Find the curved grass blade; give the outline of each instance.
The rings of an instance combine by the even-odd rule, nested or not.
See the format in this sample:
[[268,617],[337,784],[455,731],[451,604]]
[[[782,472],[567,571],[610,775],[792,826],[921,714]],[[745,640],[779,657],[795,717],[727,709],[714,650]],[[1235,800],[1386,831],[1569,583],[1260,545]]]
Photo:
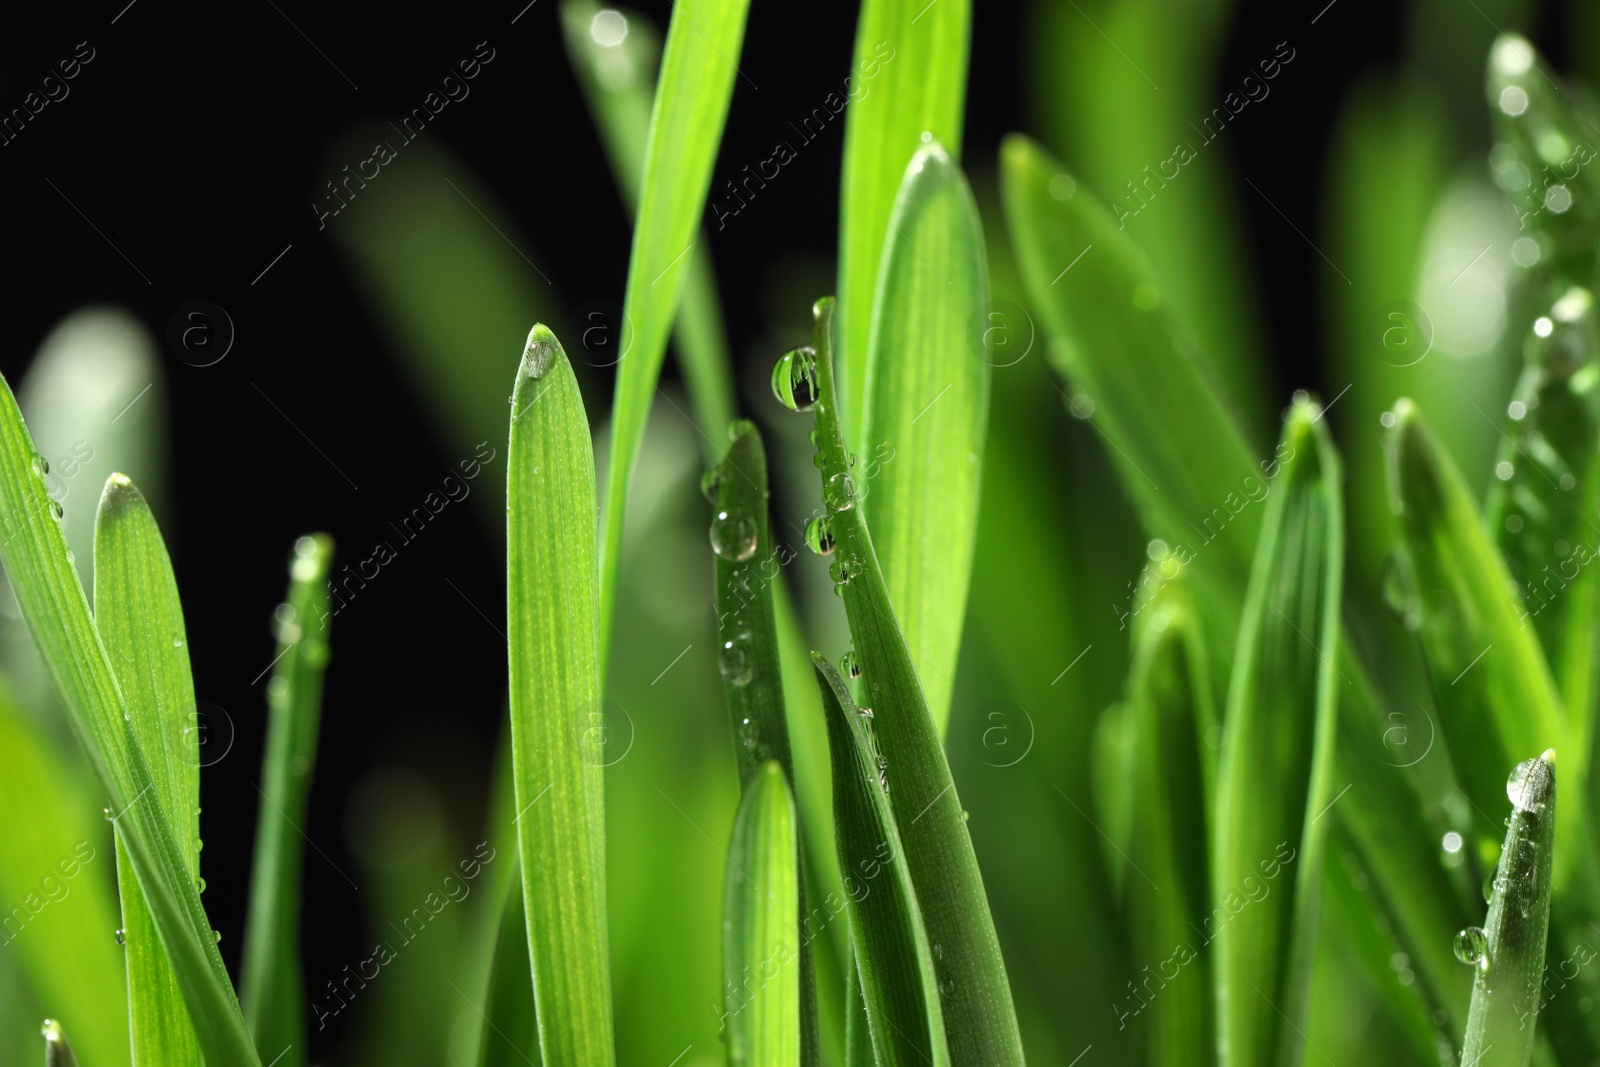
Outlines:
[[728,111],[750,0],[682,0],[673,7],[650,123],[624,303],[624,341],[613,407],[600,566],[600,654],[602,678],[607,657],[619,568],[627,490],[638,455],[669,332],[687,273],[683,263],[691,253]]
[[24,974],[42,1009],[69,1017],[80,1036],[79,1048],[93,1061],[128,1062],[126,971],[111,932],[119,926],[109,837],[92,806],[97,788],[80,778],[4,686],[0,684],[0,810],[6,813],[5,847],[0,850],[0,897],[10,909],[0,914],[0,952]]
[[1513,806],[1496,875],[1485,929],[1464,930],[1458,943],[1476,971],[1461,1063],[1484,1067],[1528,1067],[1536,1042],[1536,1023],[1544,991],[1546,945],[1550,915],[1556,807],[1555,752],[1547,751],[1543,756],[1518,763],[1505,788]]
[[[842,424],[848,445],[860,448],[871,444],[861,436],[867,403],[870,328],[894,206],[908,164],[928,134],[959,158],[965,105],[971,16],[970,0],[948,0],[930,5],[921,0],[867,0],[862,5],[855,42],[853,76],[855,88],[849,88],[840,194],[838,349]],[[962,310],[971,316],[977,305]]]
[[[1226,717],[1227,729],[1218,779],[1212,903],[1226,909],[1215,933],[1219,1045],[1224,1065],[1298,1061],[1309,997],[1327,824],[1320,821],[1330,800],[1329,782],[1335,737],[1335,682],[1343,556],[1343,524],[1339,465],[1325,428],[1317,425],[1321,405],[1302,400],[1289,408],[1283,437],[1292,457],[1279,475],[1279,489],[1268,503],[1240,631]],[[1251,899],[1264,879],[1272,891],[1245,909],[1234,905],[1241,892]]]
[[865,419],[861,440],[867,464],[877,466],[869,509],[875,547],[907,644],[913,649],[929,710],[942,737],[947,725],[975,543],[983,450],[988,416],[990,364],[970,348],[968,323],[989,300],[984,245],[977,207],[961,171],[936,140],[914,154],[895,201],[875,299],[867,358]]
[[475,1067],[538,1067],[542,1063],[527,935],[526,912],[520,872],[515,871],[498,926]]
[[515,379],[508,463],[508,621],[511,717],[520,858],[541,1050],[545,1061],[578,1067],[609,1067],[614,1061],[605,900],[605,839],[602,758],[585,746],[586,718],[598,709],[600,678],[596,643],[598,634],[594,464],[588,424],[574,374],[557,339],[545,326],[533,326]]
[[1138,1039],[1149,1067],[1204,1067],[1214,1062],[1212,955],[1194,942],[1211,918],[1209,875],[1211,785],[1215,775],[1215,753],[1204,745],[1207,731],[1218,727],[1202,640],[1179,563],[1170,555],[1148,566],[1158,569],[1163,582],[1135,624],[1128,696],[1134,725],[1132,773],[1128,777],[1133,798],[1123,896],[1131,954],[1137,981],[1158,976],[1160,997],[1129,997],[1114,1006],[1120,1021],[1139,1027]]
[[919,1064],[947,1065],[952,1062],[946,1039],[940,992],[933,954],[884,780],[870,709],[857,710],[842,676],[822,656],[811,654],[827,718],[833,775],[836,836],[851,931],[856,981],[850,983],[847,995],[861,1000],[863,1008],[847,1007],[847,1028],[855,1027],[846,1044],[859,1057],[861,1022],[865,1022],[874,1055],[859,1061],[885,1067]]
[[[95,524],[94,620],[132,716],[129,723],[152,775],[151,803],[159,804],[175,834],[189,880],[199,879],[199,769],[198,726],[182,610],[170,561],[161,535],[141,493],[126,476],[114,473],[106,483]],[[117,844],[118,883],[121,890],[133,1065],[200,1065],[200,1051],[178,987],[120,833]]]
[[[613,40],[615,24],[596,21],[602,9],[594,0],[567,0],[560,6],[567,49],[608,156],[619,190],[631,214],[635,209],[648,134],[655,75],[661,52],[660,39],[653,26],[638,12],[607,9],[624,20],[625,31],[620,41]],[[708,452],[714,435],[735,417],[734,380],[724,325],[705,233],[696,240],[703,253],[689,257],[680,306],[674,326],[675,347]]]
[[1128,850],[1133,829],[1135,716],[1133,707],[1124,701],[1105,707],[1096,721],[1089,750],[1089,772],[1096,826],[1100,829],[1099,844],[1113,899],[1121,901],[1129,874]]
[[261,798],[242,966],[242,1003],[246,1021],[259,1047],[269,1055],[282,1055],[281,1067],[298,1067],[306,1062],[308,1047],[304,1006],[307,1002],[300,951],[303,850],[298,828],[304,824],[317,748],[325,667],[328,661],[331,617],[327,584],[334,552],[331,537],[321,534],[298,538],[290,566],[290,588],[275,617],[279,649],[267,691],[269,718],[262,772]]
[[877,1067],[874,1056],[866,1004],[861,986],[859,970],[856,965],[852,948],[846,970],[845,1003],[845,1040],[844,1061],[845,1067]]
[[814,353],[803,351],[785,359],[801,392],[815,391],[816,432],[829,535],[837,545],[831,571],[841,594],[874,711],[889,783],[896,786],[893,803],[898,817],[910,816],[902,828],[906,857],[931,943],[942,946],[938,964],[947,1037],[953,1061],[1003,1066],[1022,1062],[1022,1052],[1008,980],[963,811],[936,728],[928,712],[909,649],[898,626],[867,526],[859,508],[841,427],[832,366],[833,299],[825,297],[814,305]]
[[[1441,725],[1459,781],[1475,808],[1474,823],[1479,836],[1498,841],[1499,824],[1485,813],[1500,807],[1497,797],[1503,769],[1516,763],[1512,753],[1555,749],[1567,739],[1563,708],[1533,631],[1524,624],[1526,610],[1509,590],[1511,578],[1483,528],[1481,517],[1457,468],[1439,445],[1413,402],[1398,400],[1388,441],[1390,490],[1399,517],[1408,607],[1414,614],[1423,653],[1441,715]],[[1567,805],[1557,837],[1558,870],[1572,870],[1576,856],[1559,857],[1574,846],[1580,805]]]
[[42,1025],[41,1032],[45,1042],[45,1067],[77,1067],[77,1061],[64,1031],[59,1022],[53,1019],[46,1019]]
[[762,762],[750,777],[734,822],[729,852],[724,903],[724,957],[726,1038],[729,1064],[798,1067],[801,1060],[801,977],[796,944],[800,877],[794,804],[784,769],[775,759]]

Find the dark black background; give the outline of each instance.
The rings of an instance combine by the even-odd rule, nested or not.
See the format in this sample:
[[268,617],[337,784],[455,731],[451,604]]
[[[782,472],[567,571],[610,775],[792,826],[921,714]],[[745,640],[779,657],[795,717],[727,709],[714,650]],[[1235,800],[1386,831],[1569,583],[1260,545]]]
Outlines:
[[[0,110],[9,110],[82,40],[97,50],[63,101],[49,105],[0,156],[5,256],[0,256],[1,370],[16,383],[38,343],[63,314],[86,303],[120,303],[161,334],[174,307],[199,297],[225,306],[238,329],[233,351],[217,366],[198,370],[169,357],[175,509],[169,537],[186,606],[198,695],[258,723],[262,686],[250,684],[274,653],[267,616],[283,592],[285,555],[295,536],[315,528],[358,540],[432,488],[454,460],[435,440],[310,206],[328,144],[355,123],[401,114],[482,39],[498,53],[473,86],[474,99],[428,130],[476,168],[532,244],[568,307],[593,298],[621,299],[630,229],[562,47],[555,0],[498,5],[376,4],[330,8],[289,0],[242,0],[221,16],[214,5],[158,0],[52,4],[49,15],[10,16],[0,46]],[[375,585],[360,622],[339,629],[308,836],[349,870],[341,819],[352,785],[378,761],[429,761],[435,769],[484,780],[503,702],[504,649],[477,628],[448,587],[418,578],[446,565],[489,615],[502,611],[502,572],[475,512],[456,508],[403,564],[413,577]],[[1315,233],[1326,140],[1338,105],[1357,74],[1400,54],[1398,5],[1341,0],[1317,25],[1318,47],[1303,49],[1294,107],[1249,109],[1223,145],[1305,232]],[[809,109],[849,68],[855,6],[756,2],[740,64],[760,89],[738,82],[719,175],[768,153],[771,128]],[[833,127],[791,166],[805,178],[782,182],[712,241],[735,357],[765,363],[774,353],[749,350],[765,329],[762,278],[776,251],[833,256],[842,129]],[[1276,351],[1280,389],[1319,385],[1315,354],[1319,258],[1267,204],[1242,197]],[[260,738],[247,730],[203,785],[208,901],[230,964],[237,965],[255,811]],[[1027,126],[1022,5],[985,0],[976,5],[965,156],[974,171],[990,167],[1001,136]],[[335,871],[309,854],[306,869],[308,974],[332,973],[359,953],[357,898]],[[1218,90],[1307,19],[1306,5],[1247,0],[1237,13]],[[273,397],[357,485],[357,493],[251,386]],[[427,753],[395,749],[421,729]],[[664,27],[667,3],[636,4]],[[253,287],[250,282],[289,244],[293,248]],[[1541,42],[1560,57],[1557,33]]]

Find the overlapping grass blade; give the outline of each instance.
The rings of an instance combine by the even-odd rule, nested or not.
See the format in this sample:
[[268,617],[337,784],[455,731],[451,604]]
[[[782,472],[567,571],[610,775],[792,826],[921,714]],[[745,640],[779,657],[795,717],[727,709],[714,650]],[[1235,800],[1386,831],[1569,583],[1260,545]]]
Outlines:
[[80,781],[43,732],[0,685],[0,810],[8,814],[4,848],[0,850],[0,897],[11,909],[0,915],[0,950],[26,977],[46,1011],[69,1017],[80,1034],[80,1049],[93,1061],[126,1062],[128,1057],[127,1000],[123,961],[111,933],[120,925],[114,883],[114,854],[99,815],[82,798],[95,796],[94,784]]
[[[602,139],[620,192],[631,214],[636,206],[644,160],[654,87],[653,82],[661,52],[660,36],[641,14],[611,8],[602,19],[600,6],[592,0],[566,0],[561,8],[567,50]],[[734,383],[723,320],[705,234],[696,239],[701,253],[690,257],[674,331],[676,351],[708,451],[717,432],[735,417]],[[614,40],[617,16],[624,20],[621,41]]]
[[1536,1022],[1545,994],[1545,962],[1550,913],[1557,791],[1553,751],[1517,764],[1505,788],[1513,806],[1497,870],[1485,928],[1462,931],[1461,950],[1475,965],[1475,979],[1461,1062],[1486,1067],[1528,1067],[1537,1038]]
[[1211,785],[1215,775],[1216,753],[1206,745],[1207,734],[1220,728],[1207,676],[1208,663],[1180,564],[1170,556],[1149,564],[1158,584],[1135,625],[1128,697],[1134,724],[1131,824],[1122,892],[1136,980],[1147,981],[1155,973],[1161,995],[1147,1001],[1137,996],[1114,1006],[1120,1021],[1137,1028],[1149,1067],[1202,1067],[1215,1062],[1211,953],[1193,943],[1212,915],[1209,876]]
[[517,1067],[529,1064],[538,1067],[542,1063],[527,934],[526,913],[520,872],[515,872],[498,924],[475,1067]]
[[[868,447],[861,435],[866,406],[870,325],[893,208],[909,161],[928,135],[959,159],[965,106],[971,12],[970,0],[948,0],[931,6],[916,0],[867,0],[862,5],[854,49],[854,64],[848,87],[840,200],[838,348],[842,424],[851,448]],[[979,309],[962,309],[970,316]]]
[[973,345],[969,324],[986,306],[988,291],[984,244],[977,208],[961,171],[937,140],[920,148],[910,161],[894,204],[874,304],[867,356],[865,420],[860,440],[865,466],[857,476],[892,603],[921,678],[928,708],[942,737],[947,725],[975,542],[983,449],[988,415],[990,367],[982,348]]
[[[853,946],[855,979],[847,985],[847,1053],[852,1062],[887,1067],[950,1063],[936,967],[895,816],[890,804],[870,709],[857,709],[839,672],[820,655],[812,654],[828,725],[833,776],[836,835]],[[863,1056],[862,1023],[870,1036],[871,1055]]]
[[[1002,150],[1002,176],[1009,226],[1041,322],[1070,378],[1087,390],[1071,400],[1075,414],[1090,416],[1149,534],[1163,539],[1180,560],[1192,559],[1196,608],[1207,636],[1216,685],[1227,675],[1232,645],[1242,612],[1248,565],[1260,524],[1261,501],[1269,498],[1283,457],[1250,461],[1242,435],[1205,375],[1190,357],[1188,341],[1149,321],[1161,302],[1135,252],[1118,234],[1105,211],[1081,185],[1054,182],[1066,172],[1034,144],[1016,136]],[[1364,670],[1344,641],[1337,655],[1340,674],[1351,683],[1340,686],[1338,770],[1351,785],[1337,810],[1386,901],[1404,950],[1415,960],[1428,959],[1427,973],[1443,973],[1449,966],[1447,917],[1436,892],[1439,872],[1417,865],[1415,856],[1432,851],[1436,838],[1411,775],[1383,741],[1394,722],[1386,719]],[[1072,261],[1090,247],[1111,253],[1082,278]]]
[[729,1064],[796,1067],[801,1063],[801,967],[797,941],[800,874],[794,805],[785,770],[775,759],[762,762],[749,777],[734,823],[729,850],[724,901],[724,1013]]
[[817,301],[812,350],[790,354],[792,395],[815,395],[816,433],[829,535],[836,545],[831,571],[839,586],[878,730],[897,818],[908,819],[901,827],[906,856],[930,941],[942,947],[936,967],[940,978],[946,1031],[953,1061],[1001,1066],[1023,1061],[1009,984],[964,815],[938,734],[926,705],[910,651],[898,626],[862,511],[855,505],[857,491],[843,438],[832,366],[833,299]]
[[42,465],[8,386],[0,386],[0,512],[7,536],[0,543],[0,555],[20,605],[102,787],[170,961],[206,1060],[252,1067],[258,1063],[177,834],[150,793],[156,784],[127,716],[127,706],[77,580],[42,474]]
[[[95,528],[94,620],[130,713],[130,728],[146,758],[151,777],[150,802],[159,806],[173,831],[189,881],[199,880],[199,728],[182,609],[166,546],[141,493],[125,475],[112,474],[101,497]],[[200,1065],[201,1057],[193,1026],[120,833],[116,848],[128,985],[132,1059],[134,1065]]]
[[845,1046],[844,1059],[845,1067],[876,1067],[865,999],[862,991],[859,971],[855,965],[853,948],[849,955],[846,971],[845,1000]]
[[1267,504],[1229,689],[1224,748],[1218,778],[1212,896],[1216,958],[1219,1048],[1225,1065],[1299,1061],[1317,927],[1329,782],[1335,736],[1335,686],[1343,555],[1342,487],[1337,459],[1313,401],[1294,403],[1286,417],[1278,491]]
[[77,1067],[77,1061],[64,1031],[59,1022],[46,1018],[40,1031],[45,1041],[45,1067]]
[[274,615],[279,647],[267,693],[269,713],[249,910],[247,917],[241,983],[244,1015],[258,1046],[270,1055],[283,1055],[282,1067],[297,1067],[307,1060],[306,999],[300,952],[303,849],[299,827],[303,827],[317,750],[324,669],[329,659],[330,619],[327,577],[331,570],[333,543],[327,535],[299,537],[291,560],[289,593]]
[[626,496],[682,287],[688,273],[684,261],[691,256],[736,78],[749,0],[681,0],[673,9],[652,111],[624,303],[624,340],[613,407],[600,566],[600,652],[602,674],[607,655],[620,561]]
[[559,342],[547,328],[537,324],[530,332],[514,384],[508,467],[508,622],[511,714],[520,859],[541,1049],[546,1062],[583,1067],[609,1067],[614,1061],[605,900],[605,841],[602,755],[585,746],[588,716],[600,713],[594,463],[588,425],[575,377]]

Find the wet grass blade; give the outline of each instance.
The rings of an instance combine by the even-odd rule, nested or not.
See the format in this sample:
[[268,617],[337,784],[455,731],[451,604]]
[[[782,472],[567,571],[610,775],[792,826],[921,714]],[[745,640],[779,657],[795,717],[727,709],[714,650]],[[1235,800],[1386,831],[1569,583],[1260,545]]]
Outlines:
[[749,0],[682,0],[673,9],[652,111],[624,303],[624,340],[613,407],[600,566],[600,655],[603,677],[616,598],[626,499],[679,297],[688,272],[684,262],[691,256],[738,69]]
[[[842,676],[823,657],[812,654],[827,721],[833,776],[836,837],[852,937],[855,975],[846,992],[862,1004],[847,1006],[847,1047],[854,1063],[891,1067],[950,1063],[934,958],[887,791],[870,710],[857,710]],[[863,1027],[873,1052],[863,1058]]]
[[[1482,519],[1459,471],[1439,445],[1415,405],[1403,399],[1396,403],[1388,441],[1389,479],[1401,531],[1404,568],[1400,574],[1407,609],[1417,630],[1441,717],[1441,727],[1461,786],[1475,807],[1474,822],[1477,835],[1497,843],[1501,825],[1487,814],[1503,806],[1498,796],[1504,768],[1515,765],[1515,754],[1557,748],[1567,739],[1563,709],[1521,599],[1507,593],[1511,578],[1483,527]],[[1568,804],[1557,835],[1558,851],[1571,850],[1581,806]],[[1568,855],[1565,869],[1570,871],[1576,857]]]
[[324,670],[329,658],[330,616],[327,577],[331,570],[333,543],[322,534],[298,538],[291,561],[289,594],[274,616],[279,646],[267,692],[269,718],[260,789],[261,797],[242,965],[242,1002],[246,1021],[260,1048],[282,1057],[282,1067],[299,1067],[307,1059],[306,998],[300,952],[303,849],[299,828],[304,825],[319,732]]
[[[1268,501],[1239,636],[1226,716],[1226,734],[1218,780],[1212,902],[1223,921],[1206,928],[1216,939],[1219,1046],[1225,1066],[1298,1061],[1308,1005],[1321,885],[1330,773],[1335,739],[1335,685],[1343,554],[1343,523],[1339,466],[1316,403],[1302,400],[1289,408],[1279,455],[1287,453],[1276,493]],[[1269,892],[1256,900],[1254,887],[1265,883]]]
[[775,759],[762,762],[750,777],[734,822],[729,851],[724,902],[724,1006],[729,1064],[796,1067],[801,1063],[801,972],[796,940],[800,877],[795,810],[785,771]]
[[930,941],[942,947],[938,963],[946,1030],[953,1060],[1001,1066],[1023,1061],[1015,1011],[996,933],[960,800],[935,726],[926,705],[910,651],[899,628],[867,526],[859,508],[841,426],[832,365],[833,299],[816,302],[813,347],[788,357],[790,395],[814,395],[818,452],[829,537],[837,544],[830,570],[841,594],[879,734],[908,863]]
[[1155,972],[1162,982],[1160,997],[1127,999],[1114,1006],[1120,1021],[1136,1027],[1148,1067],[1204,1067],[1214,1062],[1212,954],[1194,947],[1196,933],[1211,916],[1209,875],[1211,784],[1215,776],[1216,752],[1206,745],[1206,733],[1219,727],[1206,673],[1207,659],[1179,563],[1171,556],[1151,564],[1163,581],[1135,625],[1128,697],[1134,723],[1131,830],[1122,890],[1133,963],[1137,980]]
[[40,1031],[45,1042],[45,1067],[77,1067],[77,1061],[64,1031],[59,1022],[46,1018]]
[[889,594],[921,678],[928,708],[942,737],[947,726],[976,535],[982,457],[989,407],[990,365],[971,344],[969,322],[989,300],[984,245],[976,204],[959,168],[937,141],[920,148],[911,160],[895,200],[874,303],[865,382],[867,408],[861,439],[863,470],[857,476]]
[[519,846],[541,1049],[546,1062],[583,1067],[609,1067],[614,1061],[605,900],[605,838],[602,757],[585,746],[585,729],[600,700],[594,466],[588,423],[573,372],[556,337],[538,324],[530,332],[514,385],[508,466],[508,622],[511,716]]
[[[868,447],[861,435],[866,406],[870,326],[892,214],[907,166],[927,133],[959,159],[966,92],[971,13],[969,0],[948,0],[931,6],[920,0],[867,0],[861,7],[847,98],[840,200],[838,350],[842,425],[851,448]],[[970,316],[977,307],[962,309]]]
[[1518,763],[1505,788],[1513,806],[1496,875],[1485,928],[1464,930],[1458,942],[1459,951],[1474,963],[1475,979],[1461,1062],[1479,1067],[1527,1067],[1536,1044],[1536,1023],[1544,991],[1546,944],[1549,929],[1556,808],[1555,752],[1547,751],[1542,757]]
[[[159,805],[174,833],[188,880],[199,880],[199,734],[182,609],[171,565],[160,531],[141,493],[127,477],[114,473],[105,485],[95,524],[94,620],[130,712],[130,727],[146,758],[151,777],[150,803]],[[132,1061],[136,1065],[199,1065],[201,1058],[193,1026],[120,833],[116,848],[128,984]]]
[[[629,213],[634,212],[644,160],[654,89],[653,81],[661,55],[660,37],[653,26],[639,12],[612,10],[597,22],[602,9],[594,0],[567,0],[560,6],[567,49]],[[674,329],[675,349],[707,448],[735,415],[734,382],[724,325],[706,238],[703,233],[696,241],[702,252],[688,258],[688,270]],[[613,40],[616,15],[626,20],[621,41]]]
[[475,1067],[538,1067],[542,1063],[527,934],[526,913],[520,872],[515,872],[497,930]]

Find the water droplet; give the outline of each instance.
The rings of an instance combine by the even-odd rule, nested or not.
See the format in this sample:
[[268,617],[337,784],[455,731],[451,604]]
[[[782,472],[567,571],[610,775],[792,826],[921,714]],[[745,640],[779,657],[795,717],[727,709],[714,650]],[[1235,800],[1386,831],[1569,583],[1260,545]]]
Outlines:
[[1384,602],[1393,617],[1409,630],[1417,630],[1420,626],[1421,616],[1420,605],[1408,560],[1397,551],[1389,556],[1383,571],[1382,586]]
[[197,877],[196,884],[197,892],[203,893],[206,891],[207,885],[206,880],[202,877]]
[[818,394],[815,351],[809,346],[801,346],[786,353],[776,362],[772,377],[772,388],[777,399],[792,411],[803,411],[809,409],[817,402]]
[[960,818],[963,823],[968,822],[970,818],[970,813],[964,809],[960,813]]
[[830,511],[837,512],[847,511],[854,506],[857,494],[855,483],[849,474],[842,472],[830,476],[824,485],[824,500]]
[[115,940],[118,945],[126,945],[126,934],[125,929],[119,928],[114,933]]
[[184,644],[184,640],[181,637],[175,636],[172,639],[172,644],[174,648],[182,648]]
[[52,500],[50,506],[53,517],[59,522],[64,516],[64,506],[58,501]]
[[722,471],[720,465],[709,469],[703,474],[700,483],[700,488],[702,493],[710,503],[715,504],[717,495],[722,479]]
[[50,467],[48,461],[44,458],[42,454],[35,453],[33,458],[32,465],[34,472],[42,477],[50,473]]
[[214,939],[218,944],[222,940],[222,936],[219,930],[213,930]]
[[826,556],[833,552],[836,544],[832,528],[831,518],[827,516],[815,516],[807,522],[805,529],[805,537],[808,547],[816,554]]
[[[842,656],[839,664],[841,672],[851,679],[860,678],[862,673],[861,659],[853,649],[845,652]],[[867,714],[870,715],[870,709],[867,709]]]
[[114,821],[110,807],[103,807],[102,812],[106,820],[109,822]]
[[67,561],[70,563],[75,563],[75,554],[71,548],[69,547],[66,554]]
[[856,575],[858,567],[854,559],[836,558],[830,566],[829,573],[836,586],[836,591],[842,595],[842,588],[850,582]]
[[1487,936],[1482,928],[1474,926],[1460,930],[1453,941],[1453,951],[1457,959],[1464,963],[1478,967],[1482,971],[1488,971],[1488,957]]
[[1518,812],[1543,813],[1554,788],[1552,765],[1554,752],[1547,752],[1543,757],[1523,761],[1514,768],[1508,778],[1506,787],[1508,798]]
[[539,327],[535,327],[528,336],[522,362],[522,369],[531,379],[538,379],[549,370],[555,358],[555,345],[550,341],[534,339]]
[[758,528],[754,518],[742,511],[720,511],[714,519],[709,532],[711,546],[716,554],[725,559],[740,562],[750,559],[757,550],[759,538]]
[[735,687],[743,687],[749,683],[754,672],[743,642],[735,641],[726,641],[718,655],[718,668],[726,682]]

